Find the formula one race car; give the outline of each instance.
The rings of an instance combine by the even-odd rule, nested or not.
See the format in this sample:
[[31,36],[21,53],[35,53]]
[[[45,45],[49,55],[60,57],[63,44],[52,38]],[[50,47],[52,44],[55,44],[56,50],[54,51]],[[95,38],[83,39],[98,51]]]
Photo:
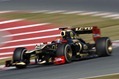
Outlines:
[[[6,67],[15,66],[19,69],[25,68],[30,64],[31,60],[35,60],[34,64],[55,63],[53,64],[63,64],[72,62],[74,60],[78,60],[88,58],[95,57],[110,56],[112,52],[112,44],[111,40],[107,37],[101,37],[100,34],[100,29],[98,27],[94,26],[95,27],[87,27],[69,28],[59,28],[61,31],[61,37],[57,40],[52,41],[50,44],[41,44],[36,46],[35,49],[31,50],[28,50],[24,47],[19,47],[15,49],[13,55],[13,59],[11,60],[6,61]],[[93,34],[94,43],[88,43],[79,37],[80,34]]]

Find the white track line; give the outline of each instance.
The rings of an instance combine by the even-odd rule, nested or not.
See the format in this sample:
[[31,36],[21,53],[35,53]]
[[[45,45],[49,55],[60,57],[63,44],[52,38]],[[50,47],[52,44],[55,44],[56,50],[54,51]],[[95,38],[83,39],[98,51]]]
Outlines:
[[46,14],[51,14],[58,13],[62,13],[66,11],[64,10],[60,10],[56,11],[47,11]]
[[[7,49],[20,47],[25,47],[30,46],[34,46],[34,49],[36,45],[44,44],[42,43],[33,43],[35,44],[31,44],[19,45],[14,46],[4,47],[0,49]],[[13,54],[13,52],[3,52],[5,53],[0,53],[0,55],[6,55]],[[47,42],[47,44],[51,44],[51,42]]]
[[4,65],[0,65],[0,70],[4,68],[6,66]]
[[119,40],[115,40],[117,41],[112,41],[115,42],[119,42]]
[[83,12],[81,13],[77,14],[79,15],[92,15],[100,13],[98,12]]
[[42,30],[29,32],[20,33],[7,35],[1,37],[10,37],[22,35],[31,34],[38,33],[47,32],[59,30],[59,28],[54,28],[52,29]]
[[13,52],[3,52],[5,53],[0,53],[0,57],[2,55],[6,55],[13,54]]
[[[1,47],[0,50],[4,49],[8,49],[12,48],[21,47],[34,46],[41,44],[44,44],[42,43],[35,43],[33,44],[29,44],[21,45],[11,46],[5,47]],[[48,42],[48,44],[50,43],[52,42]],[[6,53],[7,53],[7,52],[6,51]]]
[[119,17],[115,17],[111,19],[116,19],[114,20],[119,19]]
[[6,56],[8,57],[4,57],[0,58],[0,60],[3,59],[11,58],[13,56]]
[[11,10],[12,11],[0,11],[0,14],[6,13],[15,12]]
[[112,46],[115,47],[119,47],[119,40],[115,40],[117,41],[112,41]]
[[[14,48],[21,47],[34,46],[34,49],[36,45],[44,44],[42,43],[33,43],[35,44],[31,44],[19,45],[14,46],[4,47],[0,49],[5,49]],[[13,54],[13,52],[3,52],[5,53],[0,53],[0,55],[4,55]],[[47,44],[51,44],[51,42],[47,42]]]
[[85,11],[71,11],[62,13],[63,14],[78,14],[83,12]]
[[31,46],[35,46],[37,44],[35,43],[36,44],[31,44],[19,45],[14,46],[2,47],[0,49],[2,50],[3,49],[7,49],[19,47],[24,47]]
[[108,18],[114,17],[117,18],[115,17],[119,17],[119,14],[114,14],[105,16],[103,17]]
[[92,78],[103,77],[108,76],[119,75],[119,73],[111,73],[113,74],[108,74],[95,76],[90,77],[78,78],[79,79],[87,79]]
[[105,16],[113,14],[108,12],[107,12],[105,13],[98,13],[91,16]]
[[14,40],[3,42],[1,43],[9,43],[22,41],[35,40],[40,39],[49,38],[61,36],[60,34],[55,34],[57,35],[52,35],[48,36],[50,35],[46,36],[38,37],[28,38],[24,39]]
[[21,21],[26,19],[14,19],[12,20],[1,21],[0,24],[4,24],[9,23]]
[[13,30],[20,29],[32,27],[41,26],[51,24],[49,23],[42,23],[38,24],[34,24],[22,26],[19,26],[11,28],[0,29],[0,31],[2,31]]
[[39,11],[33,11],[29,13],[46,13],[50,11],[48,10],[41,10]]

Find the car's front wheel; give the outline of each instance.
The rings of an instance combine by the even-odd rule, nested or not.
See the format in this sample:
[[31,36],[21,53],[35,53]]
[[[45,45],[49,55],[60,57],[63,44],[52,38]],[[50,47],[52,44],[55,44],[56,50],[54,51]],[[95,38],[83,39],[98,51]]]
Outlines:
[[16,63],[20,63],[15,65],[17,69],[18,68],[19,69],[26,68],[27,64],[26,60],[27,62],[27,59],[25,57],[25,53],[27,50],[27,49],[23,47],[19,47],[14,50],[13,58],[13,62]]

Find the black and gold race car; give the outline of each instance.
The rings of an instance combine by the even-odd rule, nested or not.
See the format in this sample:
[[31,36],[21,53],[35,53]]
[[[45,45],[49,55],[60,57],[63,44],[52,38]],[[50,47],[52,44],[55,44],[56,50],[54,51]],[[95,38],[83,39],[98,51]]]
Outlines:
[[[49,44],[44,43],[42,44],[36,45],[35,49],[31,50],[28,50],[24,47],[19,47],[15,49],[13,55],[13,59],[11,60],[6,61],[6,67],[15,66],[19,69],[28,67],[26,66],[30,64],[31,64],[31,60],[35,60],[34,64],[42,64],[46,63],[61,64],[69,63],[75,60],[79,60],[89,58],[101,57],[106,56],[110,56],[112,53],[112,43],[109,37],[101,37],[100,30],[98,27],[94,26],[95,27],[86,27],[68,28],[59,28],[61,31],[61,37],[60,37],[56,40],[53,41]],[[88,43],[79,36],[82,34],[92,34],[94,42],[92,43]]]

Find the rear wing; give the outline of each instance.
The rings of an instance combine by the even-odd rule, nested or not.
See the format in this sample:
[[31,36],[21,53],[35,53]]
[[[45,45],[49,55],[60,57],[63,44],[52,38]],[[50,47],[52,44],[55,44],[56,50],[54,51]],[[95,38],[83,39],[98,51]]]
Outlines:
[[84,27],[72,28],[73,31],[77,34],[93,34],[93,38],[95,42],[98,38],[102,37],[101,36],[101,33],[99,28],[96,26],[92,26],[94,27]]
[[95,27],[82,27],[72,28],[73,31],[77,34],[85,34],[96,33],[100,33],[100,29],[98,27],[94,26]]
[[99,28],[97,26],[94,26],[90,27],[84,27],[70,28],[65,28],[67,27],[63,28],[58,28],[61,30],[65,30],[69,29],[73,31],[78,35],[83,34],[93,34],[93,38],[95,42],[98,38],[102,37],[101,36],[101,33]]

